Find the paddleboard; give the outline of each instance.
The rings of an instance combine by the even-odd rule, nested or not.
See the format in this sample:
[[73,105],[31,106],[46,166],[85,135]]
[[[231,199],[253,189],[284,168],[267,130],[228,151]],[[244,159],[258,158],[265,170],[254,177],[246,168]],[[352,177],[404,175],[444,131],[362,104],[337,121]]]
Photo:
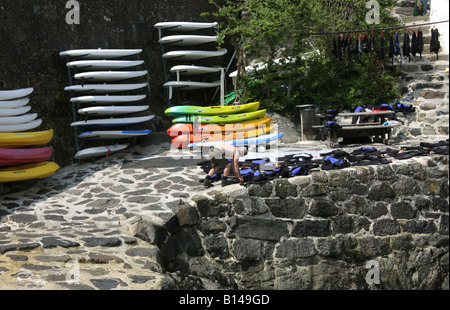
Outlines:
[[161,38],[158,42],[161,44],[168,44],[176,46],[188,46],[204,44],[216,42],[217,40],[217,36],[192,35],[170,35],[172,36],[168,36]]
[[154,25],[155,28],[164,30],[183,31],[192,31],[204,29],[214,28],[218,26],[217,22],[208,23],[204,22],[183,22],[176,21],[172,22],[160,22]]
[[78,73],[74,75],[74,78],[78,80],[101,81],[117,81],[136,78],[141,77],[149,73],[146,69],[142,71],[100,71],[88,72]]
[[49,130],[32,132],[20,132],[4,133],[0,133],[0,148],[11,148],[18,147],[33,146],[44,145],[51,141],[54,133],[53,128]]
[[53,162],[44,161],[42,162],[24,165],[16,166],[5,168],[0,168],[0,182],[11,182],[28,180],[44,178],[52,175],[59,169],[59,165]]
[[[252,65],[246,66],[245,69],[248,74],[254,74],[259,71],[263,69],[266,69],[268,65],[267,62],[259,62]],[[297,59],[294,58],[278,58],[273,60],[273,64],[280,65],[293,62]],[[237,76],[237,70],[229,74],[229,77],[233,78]]]
[[185,115],[189,114],[194,115],[213,115],[232,114],[248,112],[253,112],[258,110],[261,102],[253,102],[249,103],[240,105],[220,106],[209,106],[205,107],[197,106],[176,106],[169,108],[165,110],[165,114],[170,115]]
[[92,84],[76,85],[68,86],[64,88],[65,91],[86,92],[102,94],[118,92],[129,91],[140,89],[148,86],[148,83],[139,83],[137,84]]
[[90,107],[79,109],[78,112],[79,114],[88,115],[111,115],[124,114],[141,112],[146,110],[150,108],[149,107],[148,105],[143,105],[141,106],[108,106]]
[[89,104],[107,104],[126,103],[138,101],[142,100],[146,98],[146,95],[132,95],[128,96],[124,95],[119,95],[117,96],[83,96],[71,98],[70,100],[72,103]]
[[143,49],[79,49],[75,50],[70,50],[64,51],[59,54],[62,57],[76,57],[82,59],[111,59],[129,56],[135,55],[141,53]]
[[7,109],[0,109],[0,117],[11,116],[16,116],[21,115],[27,113],[31,110],[31,106],[23,106],[23,107]]
[[38,114],[37,113],[34,113],[30,114],[26,114],[18,116],[4,117],[0,117],[0,125],[9,125],[26,123],[30,122],[37,118]]
[[75,61],[69,62],[65,65],[70,68],[84,69],[95,70],[111,70],[127,68],[136,67],[141,65],[145,62],[142,60],[81,60],[79,61]]
[[187,115],[179,116],[173,119],[173,123],[194,123],[198,122],[203,124],[204,123],[227,123],[240,122],[264,117],[266,114],[266,109],[257,111],[245,113],[236,114],[218,115]]
[[176,89],[191,90],[196,90],[200,89],[217,87],[221,86],[219,81],[215,82],[205,82],[185,81],[169,81],[171,82],[166,82],[163,86],[166,88]]
[[[216,132],[220,132],[225,133],[225,132],[242,131],[251,130],[259,126],[270,126],[271,122],[271,118],[266,116],[262,118],[242,122],[225,124],[199,124],[195,129],[195,133],[207,134]],[[175,124],[167,130],[167,134],[171,137],[175,137],[181,134],[193,133],[194,127],[192,123],[178,123]]]
[[111,145],[96,147],[89,148],[87,149],[81,150],[75,154],[74,158],[77,159],[82,159],[100,157],[109,155],[109,154],[117,152],[127,148],[129,146],[125,144],[119,144],[117,145]]
[[0,125],[0,132],[10,132],[25,131],[33,129],[41,125],[42,121],[42,119],[38,119],[27,123],[20,124],[4,125]]
[[272,141],[275,141],[281,138],[284,135],[281,133],[271,133],[273,134],[264,135],[245,139],[229,140],[225,140],[209,141],[192,143],[188,145],[188,147],[205,146],[211,146],[223,144],[230,144],[236,146],[242,146],[254,144],[265,144]]
[[223,140],[230,140],[243,139],[270,134],[276,127],[272,125],[267,127],[257,127],[253,129],[248,131],[234,132],[229,132],[223,135],[223,132],[216,132],[193,134],[183,134],[176,137],[171,141],[172,145],[179,147],[187,146],[190,143]]
[[95,126],[93,125],[100,126],[123,126],[141,123],[148,121],[154,118],[154,114],[149,116],[138,117],[122,118],[99,119],[94,119],[82,121],[75,122],[71,123],[71,126]]
[[20,165],[28,163],[36,162],[40,162],[49,160],[53,153],[53,149],[52,145],[47,147],[35,148],[8,149],[0,149],[0,166],[15,165]]
[[23,89],[9,90],[0,90],[0,99],[1,101],[6,100],[11,100],[25,97],[30,95],[34,90],[33,88],[21,88]]
[[129,138],[148,135],[153,131],[148,129],[146,130],[129,130],[107,131],[90,131],[81,133],[78,137],[81,139],[120,139]]
[[22,107],[28,104],[30,100],[29,98],[21,98],[23,99],[19,99],[4,101],[0,101],[0,109],[6,109],[17,108]]
[[226,49],[221,49],[219,50],[215,51],[211,51],[189,50],[184,50],[170,51],[162,55],[163,59],[184,60],[197,60],[214,57],[219,57],[224,55],[228,52],[227,51]]
[[213,67],[209,67],[190,65],[179,65],[172,67],[170,70],[171,73],[176,73],[182,75],[196,75],[212,73],[220,72],[222,68],[219,66]]

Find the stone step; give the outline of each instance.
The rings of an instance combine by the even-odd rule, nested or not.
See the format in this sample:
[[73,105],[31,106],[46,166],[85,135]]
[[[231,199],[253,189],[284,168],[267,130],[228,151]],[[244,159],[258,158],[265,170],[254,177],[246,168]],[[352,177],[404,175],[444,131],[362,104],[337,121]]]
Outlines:
[[409,6],[405,7],[395,7],[393,10],[394,14],[401,16],[413,16],[414,12],[414,6]]
[[426,16],[400,16],[398,17],[403,24],[414,23],[426,23],[430,22],[430,18],[429,15],[424,15]]
[[413,90],[424,89],[422,90],[429,89],[441,90],[444,88],[444,84],[443,83],[435,82],[424,82],[420,81],[418,82],[414,82],[410,84],[411,89]]
[[448,67],[449,55],[447,54],[441,54],[437,55],[434,53],[430,54],[428,54],[426,55],[429,61],[446,61]]
[[408,62],[404,57],[402,64],[399,60],[394,61],[394,65],[399,68],[399,69],[402,73],[406,73],[410,75],[412,74],[419,73],[421,74],[426,73],[440,72],[444,73],[447,65],[443,65],[430,63],[426,64],[416,64],[412,62]]
[[428,99],[443,99],[448,98],[448,92],[445,92],[433,90],[424,90],[420,92],[419,97],[419,98]]

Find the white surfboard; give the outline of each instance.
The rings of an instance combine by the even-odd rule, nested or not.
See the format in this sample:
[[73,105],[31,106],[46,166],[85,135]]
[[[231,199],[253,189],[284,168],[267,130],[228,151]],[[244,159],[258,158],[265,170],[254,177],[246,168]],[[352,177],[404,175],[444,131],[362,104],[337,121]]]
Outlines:
[[15,108],[21,107],[26,105],[29,103],[30,99],[28,98],[22,98],[20,99],[10,100],[4,101],[0,101],[0,109]]
[[141,65],[145,62],[142,60],[81,60],[79,61],[73,61],[66,64],[67,67],[87,70],[111,70],[127,68],[136,67]]
[[71,126],[91,126],[95,125],[100,126],[124,126],[129,125],[146,122],[154,118],[156,116],[152,115],[147,116],[138,117],[120,118],[98,119],[94,119],[79,121],[71,123]]
[[76,57],[82,59],[112,59],[129,56],[135,55],[141,53],[143,49],[79,49],[75,50],[70,50],[64,51],[59,54],[62,57]]
[[214,67],[209,67],[190,65],[179,65],[172,67],[170,70],[171,73],[178,73],[181,75],[196,75],[212,73],[220,72],[222,67],[218,66]]
[[83,96],[71,98],[70,100],[72,103],[89,104],[111,104],[109,105],[120,103],[126,103],[138,101],[142,100],[146,98],[146,95],[132,95],[128,96],[124,95],[119,95],[117,96]]
[[122,80],[135,78],[143,76],[149,73],[146,69],[142,71],[100,71],[88,72],[78,73],[74,75],[74,78],[78,80],[99,81],[118,81]]
[[83,108],[78,110],[78,113],[84,115],[113,115],[124,114],[141,112],[149,109],[149,105],[144,105],[140,106],[109,106],[103,107],[105,106],[91,107]]
[[171,51],[163,54],[162,56],[164,59],[183,60],[197,60],[214,57],[219,57],[224,55],[228,52],[227,51],[226,49],[219,49],[221,50],[213,51],[190,50],[183,50]]
[[0,109],[0,117],[11,116],[16,116],[21,115],[27,113],[31,110],[31,106],[23,106],[23,107],[7,109]]
[[192,35],[170,35],[172,36],[168,36],[161,38],[158,42],[161,44],[168,44],[176,46],[188,46],[204,44],[216,42],[217,40],[217,36]]
[[81,139],[120,139],[129,138],[148,135],[153,131],[149,129],[145,129],[147,130],[125,130],[97,131],[90,131],[81,133],[78,137]]
[[154,25],[155,28],[164,30],[183,31],[192,31],[204,29],[214,28],[218,26],[218,23],[216,22],[209,23],[205,22],[186,22],[174,21],[172,22],[160,22]]
[[12,132],[27,131],[35,128],[41,125],[42,121],[41,119],[39,119],[26,123],[20,124],[4,125],[0,125],[0,132]]
[[37,118],[38,114],[36,113],[32,113],[30,114],[26,114],[18,116],[0,117],[0,125],[7,125],[18,124],[27,123],[32,121]]
[[75,159],[81,159],[97,157],[105,156],[108,154],[114,153],[122,150],[127,148],[129,146],[125,144],[118,144],[116,145],[112,145],[96,147],[89,148],[82,150],[81,150],[74,155]]
[[21,88],[23,89],[9,90],[0,90],[0,100],[11,100],[25,97],[30,95],[34,90],[33,88]]
[[220,85],[220,81],[212,82],[205,82],[185,81],[169,81],[171,82],[166,82],[163,86],[167,88],[179,89],[188,90],[194,90],[208,88],[219,87]]
[[76,85],[68,86],[64,88],[65,91],[84,92],[103,94],[118,92],[129,91],[140,89],[148,86],[148,83],[138,83],[136,84],[92,84]]
[[174,89],[183,90],[193,90],[204,89],[209,88],[220,87],[221,84],[220,81],[212,82],[206,82],[184,81],[169,81],[171,82],[167,82],[162,86],[169,89],[169,99],[172,99],[173,95],[173,91]]

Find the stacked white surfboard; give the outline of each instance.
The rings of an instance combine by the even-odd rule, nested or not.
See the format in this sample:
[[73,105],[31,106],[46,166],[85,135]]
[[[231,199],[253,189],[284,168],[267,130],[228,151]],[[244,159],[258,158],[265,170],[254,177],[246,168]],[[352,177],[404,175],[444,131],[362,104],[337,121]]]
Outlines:
[[[223,56],[227,53],[227,49],[203,50],[197,50],[199,46],[208,45],[217,41],[217,36],[186,34],[186,33],[208,29],[212,29],[217,27],[218,23],[184,22],[161,22],[154,25],[159,31],[159,39],[163,52],[162,57],[165,63],[171,60],[176,61],[180,61],[185,63],[192,62],[198,62],[204,59]],[[199,64],[190,64],[181,64],[173,66],[166,72],[166,81],[164,86],[168,91],[168,97],[169,103],[173,96],[173,90],[195,90],[209,88],[216,88],[220,87],[223,95],[224,83],[224,69],[219,66],[213,67],[206,67]],[[217,73],[217,79],[212,81],[200,81],[198,76],[210,73]],[[180,32],[184,34],[179,34],[163,36],[163,31]],[[173,46],[176,50],[165,51],[166,48],[172,48]],[[194,82],[190,77],[196,76]],[[197,49],[190,49],[195,46]]]
[[[155,117],[147,113],[149,106],[143,103],[146,98],[145,90],[148,86],[148,82],[142,82],[148,76],[148,71],[139,69],[144,64],[143,60],[128,59],[141,53],[142,49],[79,49],[77,50],[69,50],[61,52],[59,56],[68,58],[67,65],[69,71],[70,85],[64,88],[71,94],[71,101],[74,111],[74,120],[70,125],[75,128],[77,138],[83,143],[87,140],[107,140],[112,142],[129,138],[147,135],[151,133],[151,129],[135,130],[128,130],[130,126],[146,123]],[[127,148],[128,144],[123,143],[109,144],[78,150],[74,157],[80,159],[102,157]]]
[[35,113],[29,113],[32,107],[28,105],[30,101],[29,97],[35,89],[31,88],[23,88],[21,89],[0,91],[0,132],[19,132],[31,130],[42,124],[42,120],[37,118],[39,114]]

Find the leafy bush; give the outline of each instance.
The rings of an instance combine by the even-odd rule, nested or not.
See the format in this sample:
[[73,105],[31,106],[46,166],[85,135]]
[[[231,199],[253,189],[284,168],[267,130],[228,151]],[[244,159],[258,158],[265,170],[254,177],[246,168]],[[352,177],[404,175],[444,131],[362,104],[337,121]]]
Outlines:
[[[369,10],[365,7],[367,0],[343,0],[339,1],[329,0],[210,0],[219,10],[213,15],[221,21],[219,30],[220,44],[226,40],[232,44],[238,52],[237,57],[238,74],[236,88],[243,90],[241,100],[245,102],[260,101],[263,107],[287,115],[296,113],[295,105],[304,104],[312,104],[322,109],[352,107],[361,104],[376,105],[381,96],[386,102],[397,97],[394,87],[393,75],[385,70],[385,59],[380,59],[375,51],[338,59],[332,53],[332,40],[338,35],[311,35],[311,33],[350,29],[369,29],[374,26],[366,24],[365,18]],[[376,28],[398,26],[397,21],[391,17],[388,11],[395,4],[395,0],[380,0],[380,23]],[[252,59],[266,59],[267,67],[252,75],[247,74],[244,69]],[[277,63],[273,60],[280,59],[294,59],[296,61]],[[385,44],[387,57],[388,42],[386,34]],[[375,33],[379,45],[380,32]]]

